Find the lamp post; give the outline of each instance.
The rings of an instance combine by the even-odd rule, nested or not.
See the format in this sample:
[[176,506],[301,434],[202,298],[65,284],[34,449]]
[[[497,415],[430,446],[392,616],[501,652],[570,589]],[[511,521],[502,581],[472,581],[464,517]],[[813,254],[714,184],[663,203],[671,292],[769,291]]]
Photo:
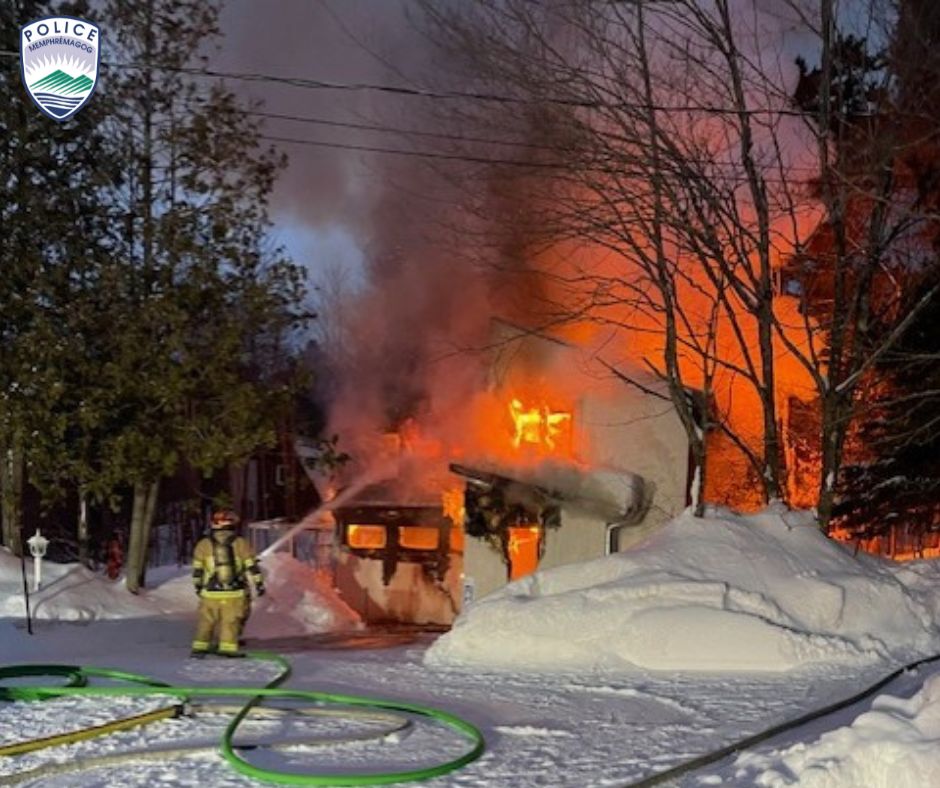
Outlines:
[[41,570],[42,560],[46,553],[49,542],[49,540],[42,536],[38,528],[34,535],[27,540],[30,552],[34,559],[34,567],[33,592],[40,590],[41,580]]

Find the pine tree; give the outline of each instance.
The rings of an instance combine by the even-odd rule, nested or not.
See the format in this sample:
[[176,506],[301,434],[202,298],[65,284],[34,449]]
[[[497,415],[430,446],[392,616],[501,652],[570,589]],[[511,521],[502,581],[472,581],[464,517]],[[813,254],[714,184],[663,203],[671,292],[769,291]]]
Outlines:
[[[887,535],[894,525],[904,525],[920,536],[940,525],[940,389],[940,334],[936,331],[940,315],[940,297],[934,296],[890,353],[877,364],[866,391],[862,423],[858,428],[857,443],[866,450],[844,470],[837,513],[844,528],[863,536]],[[906,293],[901,308],[873,324],[874,334],[888,333],[940,280],[940,222],[936,218],[940,209],[940,145],[937,141],[940,100],[940,6],[928,0],[903,0],[899,5],[895,28],[886,57],[892,75],[892,106],[910,141],[895,169],[899,188],[921,211],[926,219],[908,233],[905,244],[908,254],[894,284]]]
[[124,416],[120,428],[107,439],[102,461],[134,488],[134,502],[127,564],[128,588],[136,592],[143,584],[146,553],[161,478],[171,473],[184,458],[206,474],[250,453],[256,446],[274,441],[271,399],[282,395],[252,370],[252,342],[271,333],[282,339],[298,319],[294,309],[302,294],[300,272],[276,251],[266,254],[267,202],[283,158],[260,146],[257,124],[225,85],[212,85],[184,75],[180,70],[198,61],[205,47],[218,33],[218,4],[193,0],[153,0],[132,4],[114,1],[105,5],[105,17],[113,37],[112,59],[136,67],[110,70],[107,83],[113,115],[108,129],[123,145],[124,173],[114,196],[125,218],[116,247],[122,260],[120,330],[115,349],[119,408]]
[[[940,524],[940,397],[937,393],[940,389],[940,344],[936,328],[940,319],[940,300],[934,300],[906,333],[895,350],[879,365],[867,390],[866,415],[858,430],[857,441],[868,449],[867,455],[846,467],[837,514],[842,525],[860,537],[887,536],[894,525],[905,525],[915,534],[923,534]],[[912,298],[916,298],[931,281],[927,280],[912,288]]]
[[[15,551],[20,551],[20,501],[25,481],[45,485],[47,492],[56,493],[69,417],[64,373],[80,369],[85,362],[81,334],[73,330],[83,312],[82,301],[96,285],[94,270],[107,251],[102,244],[105,218],[100,209],[103,190],[109,179],[105,139],[99,131],[104,109],[94,102],[64,124],[40,114],[25,92],[16,58],[0,58],[0,271],[0,438],[0,478],[3,488],[3,543]],[[15,0],[0,6],[0,50],[19,51],[19,26],[33,19],[57,13],[88,17],[87,2],[38,2],[34,0]]]

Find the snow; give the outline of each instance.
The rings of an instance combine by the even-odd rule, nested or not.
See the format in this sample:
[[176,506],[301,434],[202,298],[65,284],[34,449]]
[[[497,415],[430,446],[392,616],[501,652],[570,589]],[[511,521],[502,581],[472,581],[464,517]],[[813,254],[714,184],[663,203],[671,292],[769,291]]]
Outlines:
[[869,788],[921,788],[940,785],[940,673],[928,677],[920,691],[909,699],[886,694],[876,697],[869,710],[859,715],[849,724],[827,732],[811,742],[798,744],[768,753],[742,755],[736,762],[736,780],[744,780],[749,774],[753,784],[775,788],[798,785],[806,788],[840,786],[865,786]]
[[426,655],[428,665],[487,666],[541,671],[635,669],[698,671],[786,671],[815,664],[860,666],[940,649],[936,590],[929,588],[929,576],[940,579],[936,570],[910,568],[858,554],[822,536],[809,516],[778,509],[744,517],[725,511],[714,511],[703,519],[686,512],[634,549],[587,563],[541,571],[515,582],[472,605]]
[[[895,669],[898,660],[939,649],[935,622],[940,611],[940,561],[896,564],[861,556],[828,542],[801,516],[774,511],[746,518],[715,511],[702,522],[683,515],[630,554],[538,574],[472,606],[453,632],[437,640],[422,634],[403,644],[400,631],[383,644],[381,633],[364,631],[321,576],[282,553],[263,560],[269,593],[254,605],[249,648],[285,648],[294,670],[289,687],[408,700],[453,711],[482,728],[488,745],[483,757],[457,773],[426,782],[429,788],[580,788],[584,786],[623,786],[855,693]],[[271,678],[272,666],[248,660],[187,660],[196,607],[186,568],[150,574],[154,586],[139,596],[80,567],[48,564],[33,637],[22,626],[20,562],[0,551],[0,662],[70,663],[120,668],[180,684],[263,684]],[[677,785],[790,786],[917,788],[940,783],[940,663],[884,686],[881,695],[679,780]],[[219,714],[182,717],[92,740],[0,760],[0,778],[40,768],[24,785],[46,788],[167,785],[238,788],[259,784],[231,771],[217,753],[217,742],[230,716]],[[244,735],[269,742],[303,734],[351,741],[246,754],[254,762],[298,772],[389,770],[425,765],[466,752],[466,743],[453,732],[417,718],[408,732],[366,741],[350,740],[370,727],[363,720],[332,718],[289,723],[276,720],[250,721]],[[66,698],[38,703],[0,703],[0,744],[95,724],[162,705],[166,700]],[[125,763],[66,773],[54,770],[91,756],[172,747],[195,742],[209,747],[194,756],[132,757]],[[475,630],[485,618],[492,627],[492,647]],[[518,626],[516,645],[504,632]]]
[[[43,566],[43,585],[37,593],[30,593],[31,614],[34,619],[87,622],[111,619],[144,618],[170,614],[192,615],[198,604],[188,567],[162,568],[148,572],[148,584],[156,586],[138,595],[128,593],[123,583],[110,581],[80,565],[45,562]],[[246,636],[267,638],[348,630],[362,626],[360,618],[339,596],[325,577],[286,553],[276,553],[261,562],[266,579],[266,596],[253,602],[255,612],[246,629]],[[20,560],[0,548],[0,618],[21,618],[25,616]],[[27,565],[28,579],[32,589],[32,568],[30,560]]]
[[359,615],[340,598],[325,573],[317,571],[286,553],[274,553],[263,560],[267,594],[255,603],[255,611],[249,620],[245,633],[247,637],[270,638],[350,630],[363,627]]
[[[58,564],[47,561],[43,563],[43,582],[39,592],[32,592],[32,559],[27,559],[27,573],[30,590],[31,617],[38,620],[89,621],[104,619],[117,619],[152,616],[184,609],[183,604],[191,608],[194,604],[191,580],[183,596],[180,587],[162,587],[158,593],[136,596],[126,592],[122,584],[113,583],[77,564]],[[0,617],[20,618],[25,615],[20,559],[0,548]]]

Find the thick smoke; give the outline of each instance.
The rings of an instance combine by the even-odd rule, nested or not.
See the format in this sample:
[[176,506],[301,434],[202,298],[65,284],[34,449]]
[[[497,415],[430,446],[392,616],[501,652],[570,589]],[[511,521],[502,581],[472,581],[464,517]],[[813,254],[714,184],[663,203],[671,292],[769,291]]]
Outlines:
[[[514,239],[475,220],[472,202],[480,192],[480,168],[456,162],[285,144],[291,164],[278,185],[274,208],[277,217],[316,229],[341,225],[362,251],[365,262],[365,285],[352,288],[347,272],[330,260],[307,261],[320,294],[322,356],[328,360],[330,429],[340,435],[342,444],[360,459],[372,451],[368,444],[414,419],[442,435],[485,383],[481,349],[487,345],[492,316],[513,314],[520,277],[495,271],[494,259],[513,260]],[[441,83],[441,54],[412,18],[404,2],[364,0],[256,3],[250,0],[230,0],[223,21],[226,42],[219,63],[234,70],[321,79],[330,82],[418,86]],[[445,118],[454,108],[429,99],[358,90],[304,90],[280,85],[247,83],[247,90],[265,101],[263,111],[431,132],[460,132]],[[340,144],[454,154],[454,143],[438,138],[336,128],[268,118],[266,135],[310,139]]]

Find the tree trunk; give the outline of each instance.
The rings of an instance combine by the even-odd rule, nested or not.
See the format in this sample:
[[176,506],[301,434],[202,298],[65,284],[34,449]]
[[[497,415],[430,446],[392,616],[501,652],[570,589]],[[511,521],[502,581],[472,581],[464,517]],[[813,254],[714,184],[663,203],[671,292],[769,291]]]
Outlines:
[[146,565],[150,537],[159,489],[159,479],[151,482],[138,481],[134,484],[132,516],[126,565],[126,581],[128,590],[135,594],[145,587]]
[[79,562],[83,565],[90,566],[90,542],[87,513],[87,498],[82,491],[79,501],[79,511],[77,531],[78,551]]
[[701,440],[696,437],[692,442],[691,449],[693,460],[693,477],[691,481],[691,500],[694,516],[703,518],[705,511],[705,503],[704,494],[707,468],[704,432]]
[[846,433],[846,426],[851,410],[851,402],[846,400],[837,392],[833,392],[830,396],[824,399],[822,406],[821,439],[821,458],[819,502],[817,506],[817,518],[820,529],[827,535],[830,531],[832,514],[836,499],[836,484],[841,467]]
[[16,448],[8,448],[0,461],[0,486],[2,490],[2,532],[3,544],[16,555],[20,555],[23,549],[22,536],[22,506],[23,480],[22,453]]

